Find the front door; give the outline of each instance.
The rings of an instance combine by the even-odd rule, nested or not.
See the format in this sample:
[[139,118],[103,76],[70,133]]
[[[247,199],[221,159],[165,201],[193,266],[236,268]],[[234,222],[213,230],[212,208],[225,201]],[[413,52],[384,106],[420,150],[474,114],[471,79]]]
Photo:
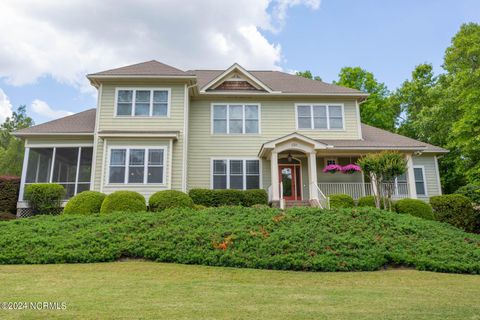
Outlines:
[[299,196],[300,192],[297,192],[298,179],[297,175],[298,173],[294,165],[280,165],[279,168],[279,182],[282,182],[283,186],[283,198],[286,200],[301,200]]

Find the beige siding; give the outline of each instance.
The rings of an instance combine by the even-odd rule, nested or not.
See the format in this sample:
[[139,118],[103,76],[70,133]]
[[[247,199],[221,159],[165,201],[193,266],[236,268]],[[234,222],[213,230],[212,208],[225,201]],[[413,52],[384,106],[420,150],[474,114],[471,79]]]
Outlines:
[[427,197],[419,196],[419,199],[428,199],[428,197],[439,195],[441,194],[441,187],[438,182],[438,177],[436,169],[435,158],[433,155],[424,155],[420,156],[413,156],[413,166],[424,166],[425,177],[427,192]]
[[[219,100],[192,100],[190,106],[189,125],[188,170],[188,189],[199,187],[206,188],[210,187],[210,158],[215,157],[256,157],[263,143],[294,132],[298,132],[314,139],[328,138],[343,139],[358,139],[358,126],[355,100],[346,101],[332,100],[315,100],[302,98],[285,100],[265,100],[261,98],[226,98]],[[260,134],[252,135],[211,135],[211,103],[259,103],[261,107]],[[339,102],[344,104],[346,129],[342,131],[296,130],[295,103],[324,103]],[[263,184],[265,188],[271,184],[269,161],[263,161]]]
[[[171,184],[172,189],[181,190],[182,186],[183,140],[184,126],[184,112],[185,104],[184,100],[185,90],[185,84],[181,83],[160,81],[136,81],[122,82],[118,81],[114,83],[105,82],[102,86],[102,95],[100,101],[98,130],[153,131],[179,131],[179,136],[178,140],[174,141],[172,146],[173,150],[167,150],[172,153],[172,167],[167,169],[167,173],[172,175]],[[170,114],[168,118],[156,117],[115,117],[115,100],[116,88],[168,88],[171,90],[170,105]],[[95,173],[94,190],[102,190],[107,193],[115,191],[117,189],[106,186],[107,180],[105,176],[103,180],[103,187],[101,187],[102,166],[104,175],[108,172],[105,167],[108,161],[104,157],[104,140],[99,138],[97,145],[96,164]],[[168,140],[162,139],[141,139],[137,138],[111,139],[107,139],[107,144],[111,144],[115,141],[123,143],[127,145],[145,145],[159,143],[168,143]],[[121,189],[128,189],[138,191],[148,197],[152,193],[159,190],[147,186],[135,187],[122,186]]]

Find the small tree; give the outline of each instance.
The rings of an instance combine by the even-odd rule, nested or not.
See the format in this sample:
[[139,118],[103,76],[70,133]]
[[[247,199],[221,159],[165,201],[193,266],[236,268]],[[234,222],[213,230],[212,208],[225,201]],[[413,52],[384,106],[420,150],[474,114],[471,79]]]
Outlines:
[[388,207],[390,211],[392,210],[391,203],[391,198],[394,188],[394,178],[406,172],[406,161],[400,153],[396,152],[383,151],[379,153],[372,153],[362,157],[358,162],[365,174],[368,174],[375,185],[374,192],[375,204],[377,208],[381,207],[381,201],[383,201],[383,206],[384,208]]

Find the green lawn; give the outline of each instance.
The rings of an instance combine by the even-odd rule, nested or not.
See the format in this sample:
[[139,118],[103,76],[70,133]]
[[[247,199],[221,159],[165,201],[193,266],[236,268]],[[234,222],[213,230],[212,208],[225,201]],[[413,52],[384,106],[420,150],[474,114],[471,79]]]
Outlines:
[[0,310],[0,319],[34,319],[38,318],[61,319],[83,318],[94,319],[283,319],[480,319],[480,276],[435,273],[410,270],[394,270],[371,272],[337,273],[317,273],[244,269],[169,264],[136,261],[90,264],[16,265],[0,266],[0,301],[34,301],[67,302],[67,310],[49,311],[16,310],[10,311]]

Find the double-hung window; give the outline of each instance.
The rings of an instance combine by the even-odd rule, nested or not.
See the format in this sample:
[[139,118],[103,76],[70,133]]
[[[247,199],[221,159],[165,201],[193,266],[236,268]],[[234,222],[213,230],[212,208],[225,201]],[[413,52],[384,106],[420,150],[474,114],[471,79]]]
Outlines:
[[259,133],[260,129],[259,123],[260,119],[260,110],[259,105],[255,104],[216,104],[212,106],[212,130],[214,134],[255,134]]
[[165,149],[156,147],[140,148],[115,148],[110,149],[109,178],[109,183],[132,184],[164,184],[165,169],[164,167],[165,159]]
[[297,129],[302,129],[334,130],[340,130],[344,129],[344,116],[343,105],[331,104],[315,104],[311,105],[307,104],[301,104],[296,106],[297,118]]
[[116,115],[119,116],[148,117],[167,117],[169,113],[169,109],[170,89],[149,89],[118,89],[116,99]]
[[417,195],[421,195],[426,196],[427,194],[425,180],[424,168],[422,167],[415,167],[413,168],[414,172],[414,175],[416,191]]
[[215,159],[212,164],[213,166],[212,175],[213,173],[212,184],[213,189],[238,189],[242,190],[249,189],[260,189],[260,165],[259,160],[229,159],[221,159],[219,160]]

